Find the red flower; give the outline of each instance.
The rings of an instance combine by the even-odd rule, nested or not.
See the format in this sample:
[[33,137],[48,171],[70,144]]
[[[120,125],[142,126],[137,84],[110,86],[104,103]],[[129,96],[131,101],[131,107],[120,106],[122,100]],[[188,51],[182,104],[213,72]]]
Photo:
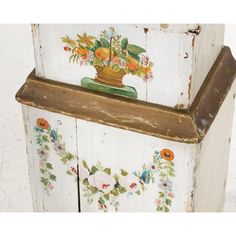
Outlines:
[[71,48],[66,46],[64,48],[65,51],[71,51]]
[[174,159],[174,154],[171,150],[167,149],[163,149],[160,153],[161,157],[165,159],[166,160],[170,161]]
[[38,118],[36,122],[38,127],[44,129],[48,129],[49,125],[48,121],[42,118]]

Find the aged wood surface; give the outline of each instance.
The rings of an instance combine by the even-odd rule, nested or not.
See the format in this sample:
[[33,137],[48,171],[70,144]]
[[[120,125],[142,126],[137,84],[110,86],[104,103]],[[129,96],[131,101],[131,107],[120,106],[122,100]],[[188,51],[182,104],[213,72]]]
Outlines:
[[78,86],[53,81],[36,77],[32,71],[26,82],[16,95],[16,99],[20,102],[24,104],[46,110],[63,114],[77,118],[104,124],[153,136],[180,142],[193,143],[200,142],[206,133],[214,119],[236,75],[236,63],[228,47],[224,47],[219,55],[206,80],[199,92],[190,110],[181,111],[166,107],[145,102],[120,97],[103,93],[93,92],[82,88]]

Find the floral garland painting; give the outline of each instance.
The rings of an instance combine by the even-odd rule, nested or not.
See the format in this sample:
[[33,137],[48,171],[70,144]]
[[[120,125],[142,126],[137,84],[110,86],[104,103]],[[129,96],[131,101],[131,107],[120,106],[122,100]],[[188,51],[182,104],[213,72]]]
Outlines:
[[104,168],[99,161],[94,166],[89,166],[87,162],[83,160],[80,170],[81,183],[83,184],[83,195],[87,200],[87,204],[92,204],[94,200],[94,195],[98,196],[97,204],[99,209],[105,212],[107,212],[111,206],[117,212],[119,208],[119,196],[125,194],[129,197],[133,195],[140,195],[147,190],[148,186],[152,183],[158,182],[159,194],[155,202],[156,211],[167,212],[169,211],[172,204],[172,200],[174,197],[172,183],[171,179],[175,176],[174,172],[174,153],[168,149],[164,149],[160,152],[156,151],[151,162],[142,166],[140,170],[131,172],[121,169],[119,173],[113,173],[110,167]]
[[68,36],[62,37],[62,41],[65,45],[64,50],[68,52],[70,56],[68,61],[82,65],[88,65],[92,66],[96,69],[97,73],[95,80],[87,78],[82,79],[81,84],[83,86],[95,90],[112,93],[135,98],[137,97],[137,91],[132,87],[123,85],[122,79],[127,74],[131,74],[141,78],[146,81],[153,78],[152,69],[153,63],[150,61],[148,56],[143,53],[147,52],[141,47],[137,45],[129,43],[128,38],[123,37],[117,33],[113,27],[110,27],[109,30],[102,31],[99,38],[87,34],[86,32],[81,35],[77,34],[77,38],[72,38]]
[[62,135],[58,134],[58,130],[52,129],[48,121],[43,118],[38,118],[36,121],[36,125],[34,129],[36,133],[36,138],[38,147],[37,152],[40,159],[39,164],[41,176],[41,181],[44,186],[44,188],[49,195],[50,190],[54,188],[53,182],[56,182],[56,177],[53,173],[53,167],[49,160],[50,148],[50,144],[52,144],[54,150],[60,159],[62,163],[68,167],[67,174],[74,176],[77,181],[77,167],[70,163],[75,162],[76,158],[72,153],[66,151],[65,144],[62,140]]
[[[114,173],[110,167],[103,167],[99,160],[95,165],[89,166],[86,160],[83,160],[80,169],[79,175],[82,186],[83,195],[87,200],[87,204],[93,204],[96,195],[98,209],[106,212],[111,208],[118,212],[119,208],[119,196],[125,194],[128,198],[134,195],[141,195],[152,184],[156,184],[159,190],[157,198],[154,203],[156,211],[169,212],[172,205],[172,201],[174,197],[172,178],[175,177],[174,162],[174,153],[168,149],[163,149],[160,152],[156,150],[150,163],[143,164],[139,170],[135,170],[130,172],[121,168],[118,173]],[[39,164],[41,176],[41,182],[48,194],[54,187],[54,183],[57,179],[55,174],[53,173],[54,169],[52,163],[49,162],[49,158],[51,147],[53,148],[63,165],[67,166],[67,174],[75,177],[76,181],[78,176],[77,167],[74,163],[77,163],[77,157],[71,153],[66,151],[66,146],[58,130],[53,129],[47,120],[43,118],[38,118],[34,129],[36,133],[37,146],[37,153],[39,157]]]

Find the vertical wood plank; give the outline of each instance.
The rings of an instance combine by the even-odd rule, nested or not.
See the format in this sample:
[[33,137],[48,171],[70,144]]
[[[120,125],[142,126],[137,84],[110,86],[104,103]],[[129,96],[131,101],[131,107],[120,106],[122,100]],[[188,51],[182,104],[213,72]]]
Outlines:
[[[81,209],[82,212],[93,211],[121,211],[129,212],[140,211],[145,212],[156,211],[191,211],[191,194],[193,190],[193,174],[195,149],[195,145],[176,143],[132,132],[80,120],[78,120],[78,148],[79,152]],[[165,149],[170,150],[169,154],[170,160],[173,154],[175,158],[169,162],[161,157]],[[166,176],[166,166],[170,165],[170,176]]]
[[27,136],[30,179],[32,188],[34,207],[35,211],[77,212],[78,210],[78,199],[77,176],[77,154],[76,123],[76,119],[53,113],[29,107],[24,107],[25,121],[27,129]]

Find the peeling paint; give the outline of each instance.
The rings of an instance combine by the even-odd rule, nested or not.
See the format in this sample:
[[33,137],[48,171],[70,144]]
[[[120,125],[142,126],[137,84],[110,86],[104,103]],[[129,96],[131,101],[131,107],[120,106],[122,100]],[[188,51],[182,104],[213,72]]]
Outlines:
[[184,110],[185,109],[185,105],[183,104],[176,104],[174,108],[180,110]]
[[190,101],[191,96],[191,92],[192,82],[192,76],[191,74],[189,78],[188,91],[188,98]]
[[144,28],[144,32],[146,35],[149,30],[148,28]]
[[168,29],[169,28],[169,24],[160,24],[160,28],[166,30],[164,29]]
[[196,35],[199,35],[201,31],[201,26],[200,25],[196,25],[198,26],[194,29],[190,29],[186,32],[189,33]]

